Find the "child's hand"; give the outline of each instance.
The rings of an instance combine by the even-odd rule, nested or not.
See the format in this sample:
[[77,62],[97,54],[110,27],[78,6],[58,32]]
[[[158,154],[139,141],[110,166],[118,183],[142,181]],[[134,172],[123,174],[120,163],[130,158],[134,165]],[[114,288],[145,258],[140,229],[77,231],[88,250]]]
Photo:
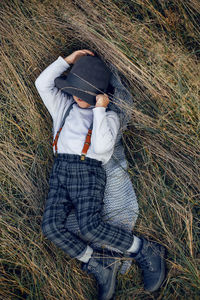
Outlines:
[[109,103],[109,99],[107,95],[105,94],[100,94],[96,96],[96,106],[94,107],[103,107],[107,108],[107,107]]
[[94,53],[89,50],[85,49],[83,50],[79,50],[75,51],[71,54],[65,58],[64,58],[68,64],[74,64],[79,58],[88,54],[94,56]]

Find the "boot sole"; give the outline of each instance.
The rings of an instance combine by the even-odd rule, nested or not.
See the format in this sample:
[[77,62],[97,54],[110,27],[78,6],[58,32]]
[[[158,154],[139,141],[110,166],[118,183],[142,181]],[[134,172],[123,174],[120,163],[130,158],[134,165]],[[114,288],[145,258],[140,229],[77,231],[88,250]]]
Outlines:
[[112,276],[111,283],[109,291],[106,295],[107,296],[103,296],[98,299],[100,300],[109,300],[114,296],[116,284],[116,276],[118,271],[121,264],[121,262],[116,262],[113,270]]
[[164,261],[165,252],[166,252],[164,247],[161,248],[161,253],[160,251],[162,259],[161,260],[161,272],[160,277],[156,285],[151,289],[147,289],[149,292],[153,292],[160,288],[160,287],[163,282],[165,278],[165,259]]

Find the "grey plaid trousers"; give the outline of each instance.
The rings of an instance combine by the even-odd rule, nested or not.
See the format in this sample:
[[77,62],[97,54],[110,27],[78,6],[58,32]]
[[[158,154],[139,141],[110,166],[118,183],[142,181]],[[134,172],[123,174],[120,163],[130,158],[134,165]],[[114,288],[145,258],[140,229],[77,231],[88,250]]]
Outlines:
[[[42,231],[45,236],[65,252],[72,257],[77,257],[85,251],[87,244],[97,242],[103,245],[107,245],[112,246],[124,252],[130,247],[133,241],[133,235],[126,230],[104,222],[101,216],[106,179],[106,175],[100,161],[86,157],[82,162],[79,155],[67,154],[58,154],[54,161],[49,182],[49,190],[48,197],[46,201],[42,224]],[[82,236],[84,237],[84,240],[71,232],[65,227],[67,217],[72,209],[75,209],[75,212]]]

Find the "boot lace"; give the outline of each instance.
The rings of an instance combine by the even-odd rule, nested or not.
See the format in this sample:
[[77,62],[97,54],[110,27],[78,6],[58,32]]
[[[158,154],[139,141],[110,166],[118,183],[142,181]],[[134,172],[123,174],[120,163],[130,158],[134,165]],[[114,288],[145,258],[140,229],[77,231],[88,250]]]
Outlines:
[[139,256],[137,260],[140,265],[141,269],[145,270],[148,269],[149,271],[153,271],[153,269],[151,261],[150,261],[144,256],[142,254],[140,258]]

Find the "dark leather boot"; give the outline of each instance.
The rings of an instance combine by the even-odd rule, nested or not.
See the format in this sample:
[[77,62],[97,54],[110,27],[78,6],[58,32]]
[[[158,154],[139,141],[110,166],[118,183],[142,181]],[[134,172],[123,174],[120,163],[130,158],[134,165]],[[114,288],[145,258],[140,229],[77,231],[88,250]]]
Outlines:
[[140,238],[142,242],[142,244],[138,253],[136,254],[130,254],[131,257],[134,258],[139,265],[142,270],[143,274],[144,282],[144,286],[145,290],[147,290],[151,292],[156,291],[161,285],[165,277],[165,262],[164,258],[165,252],[165,248],[161,245],[157,243],[153,242],[151,242],[143,238]]
[[109,300],[113,297],[115,290],[116,282],[116,278],[118,270],[121,264],[119,257],[115,257],[113,253],[108,251],[106,253],[105,251],[102,253],[93,253],[91,259],[87,262],[89,263],[83,264],[83,265],[82,269],[87,272],[94,275],[94,276],[97,281],[99,288],[98,300]]

